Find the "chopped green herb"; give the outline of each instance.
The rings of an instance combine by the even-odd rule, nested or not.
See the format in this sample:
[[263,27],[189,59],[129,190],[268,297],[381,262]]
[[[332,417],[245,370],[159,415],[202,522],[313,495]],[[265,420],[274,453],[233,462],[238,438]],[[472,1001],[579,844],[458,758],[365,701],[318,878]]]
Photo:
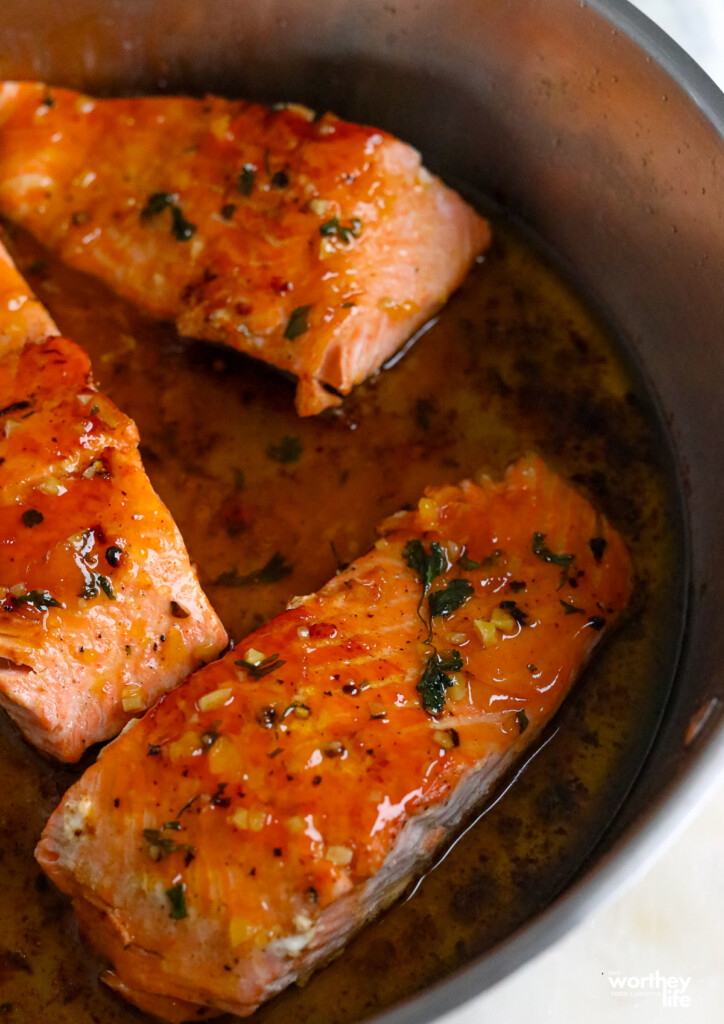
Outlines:
[[496,548],[482,560],[481,565],[487,568],[497,565],[504,553],[502,549]]
[[173,193],[167,193],[159,192],[151,195],[141,213],[141,219],[147,220],[161,213],[168,207],[175,203],[176,197]]
[[198,800],[199,800],[202,794],[198,793],[187,801],[187,802],[181,809],[178,813],[177,817],[180,818],[183,813],[190,809],[193,804]]
[[90,411],[89,416],[94,416],[98,414],[99,410],[99,405],[95,404],[91,407]]
[[23,512],[21,519],[24,526],[31,528],[36,526],[43,522],[44,517],[42,513],[34,509],[29,509]]
[[414,539],[407,542],[402,552],[403,557],[410,568],[418,574],[423,585],[423,596],[426,594],[432,582],[446,570],[447,564],[446,558],[439,542],[432,542],[430,548],[430,555],[426,554],[421,540]]
[[147,756],[159,756],[162,749],[161,745],[152,744],[148,744],[148,749]]
[[245,669],[253,679],[259,679],[280,668],[285,664],[285,661],[281,660],[279,654],[276,653],[265,658],[260,662],[256,664],[242,659],[234,662],[236,665]]
[[178,241],[187,241],[196,233],[196,226],[187,220],[177,202],[177,196],[173,193],[158,192],[151,195],[141,213],[141,221],[147,221],[158,215],[167,208],[170,210],[172,218],[172,232]]
[[586,625],[592,628],[597,631],[600,631],[605,626],[606,622],[605,618],[601,616],[593,616],[587,620]]
[[467,579],[452,579],[446,587],[431,594],[428,600],[431,616],[447,616],[460,608],[474,593],[474,587]]
[[271,759],[272,759],[276,758],[279,754],[283,752],[283,748],[279,747],[274,750],[267,756]]
[[443,668],[438,653],[434,652],[428,659],[417,687],[421,695],[423,709],[434,716],[442,711],[445,703],[446,689],[452,685],[452,681]]
[[170,917],[174,920],[181,920],[187,916],[187,909],[185,897],[185,883],[178,883],[165,891],[171,905]]
[[180,831],[181,827],[180,821],[176,820],[172,820],[164,823],[162,827],[163,830],[171,830]]
[[[152,860],[157,861],[177,852],[195,853],[195,848],[187,844],[178,843],[173,839],[163,835],[161,830],[147,828],[143,830],[143,837],[148,845],[148,853]],[[163,829],[169,828],[180,829],[180,823],[175,822],[164,824]]]
[[528,663],[526,667],[532,673],[530,674],[534,674],[539,671],[536,665],[532,663]]
[[537,532],[533,534],[532,547],[533,553],[543,561],[554,564],[563,568],[565,572],[570,566],[574,558],[574,554],[557,554],[551,551],[544,543],[546,535]]
[[438,652],[438,659],[440,667],[445,671],[460,671],[463,667],[463,660],[458,650],[454,650]]
[[522,734],[528,726],[529,722],[525,710],[522,709],[516,712],[516,716],[520,733]]
[[220,213],[222,218],[227,221],[232,219],[236,210],[236,204],[229,203],[222,206]]
[[299,438],[292,436],[284,436],[278,444],[271,443],[267,448],[267,453],[268,457],[282,464],[286,464],[298,461],[303,452],[303,444]]
[[246,196],[250,196],[254,187],[255,179],[255,169],[253,165],[247,163],[240,169],[237,186],[240,193]]
[[271,557],[267,563],[261,568],[243,576],[238,574],[235,569],[221,574],[214,582],[216,585],[230,587],[240,587],[259,584],[270,584],[278,582],[290,575],[293,571],[293,566],[289,564],[281,553],[277,551]]
[[589,546],[594,556],[595,562],[600,562],[607,546],[607,540],[602,537],[594,537],[589,540]]
[[471,559],[463,552],[456,563],[465,571],[472,571],[481,568],[482,562]]
[[577,614],[584,614],[584,610],[581,608],[576,606],[571,602],[560,600],[559,603],[564,609],[566,615]]
[[309,329],[309,324],[307,318],[312,305],[298,306],[293,310],[290,316],[284,332],[284,337],[288,340],[294,340]]
[[64,607],[61,603],[54,598],[47,590],[31,590],[29,593],[11,597],[13,605],[18,606],[25,604],[30,604],[38,610],[44,612],[53,607]]
[[115,594],[110,580],[105,576],[100,574],[96,574],[99,585],[103,592],[109,600],[115,600]]
[[51,108],[55,106],[55,102],[52,96],[47,92],[42,99],[41,104],[48,108]]
[[341,224],[337,216],[334,217],[320,225],[319,232],[324,237],[337,236],[345,245],[349,244],[351,238],[358,238],[361,232],[362,223],[360,219],[355,217],[351,219],[348,226]]
[[109,600],[115,600],[115,596],[112,585],[109,579],[101,574],[94,572],[88,572],[84,585],[78,596],[87,599],[91,599],[98,596],[101,590]]

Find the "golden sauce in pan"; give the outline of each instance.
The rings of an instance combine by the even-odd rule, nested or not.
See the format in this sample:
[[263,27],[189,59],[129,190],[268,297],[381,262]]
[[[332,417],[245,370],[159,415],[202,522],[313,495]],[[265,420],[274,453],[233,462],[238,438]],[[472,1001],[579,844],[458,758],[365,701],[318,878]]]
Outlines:
[[[209,596],[236,641],[283,608],[290,595],[311,592],[372,543],[375,523],[419,496],[426,485],[462,479],[481,470],[497,472],[525,451],[537,450],[604,510],[631,547],[638,578],[628,620],[595,658],[518,780],[457,843],[411,895],[363,932],[337,960],[302,988],[293,987],[255,1014],[259,1024],[326,1024],[358,1020],[419,989],[484,951],[549,902],[574,875],[615,813],[643,758],[665,700],[679,633],[680,547],[665,439],[600,323],[530,246],[500,223],[493,247],[439,317],[400,361],[351,394],[339,410],[301,421],[293,411],[293,386],[270,370],[217,347],[180,341],[172,329],[153,324],[100,285],[50,259],[28,237],[14,232],[8,248],[63,331],[89,351],[99,385],[138,423],[148,475],[176,518]],[[79,940],[70,905],[46,881],[31,856],[45,821],[80,769],[54,768],[22,743],[3,717],[0,732],[0,1020],[27,1024],[113,1024],[147,1019],[97,983],[98,965]],[[268,583],[245,580],[267,565]]]

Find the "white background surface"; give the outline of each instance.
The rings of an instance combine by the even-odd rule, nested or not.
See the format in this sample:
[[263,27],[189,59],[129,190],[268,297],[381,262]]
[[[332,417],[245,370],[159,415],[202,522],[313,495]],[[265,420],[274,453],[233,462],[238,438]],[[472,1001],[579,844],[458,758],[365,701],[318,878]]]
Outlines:
[[[558,1024],[718,1024],[724,1023],[724,781],[694,820],[645,877],[552,948],[479,998],[440,1019],[439,1024],[535,1024],[554,1021]],[[674,38],[724,90],[724,0],[633,0],[639,8]],[[678,983],[680,993],[690,998],[687,1006],[664,1005],[663,976],[685,979]],[[617,995],[613,987],[614,977],[625,985]]]

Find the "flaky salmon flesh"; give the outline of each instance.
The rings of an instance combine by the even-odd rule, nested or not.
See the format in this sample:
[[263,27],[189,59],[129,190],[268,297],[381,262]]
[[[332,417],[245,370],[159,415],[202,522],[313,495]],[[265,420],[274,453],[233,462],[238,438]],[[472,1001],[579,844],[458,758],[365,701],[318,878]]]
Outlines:
[[291,104],[274,108],[211,97],[202,100],[174,97],[100,100],[36,83],[5,83],[0,89],[0,213],[27,228],[72,265],[101,277],[119,293],[158,317],[174,321],[182,334],[224,343],[297,376],[297,410],[303,415],[318,413],[378,369],[446,300],[490,240],[489,224],[449,188],[423,168],[418,152],[381,130],[356,125]]
[[226,632],[203,594],[179,533],[169,513],[151,487],[138,454],[136,425],[93,385],[88,357],[74,342],[60,336],[49,315],[33,297],[4,249],[0,248],[0,703],[32,744],[63,761],[76,761],[89,745],[115,735],[132,718],[203,663],[217,656],[227,643]]
[[632,572],[624,542],[600,513],[536,457],[514,463],[502,480],[430,488],[415,509],[386,520],[375,547],[313,595],[293,599],[286,611],[172,692],[117,740],[68,792],[44,831],[36,856],[60,889],[71,895],[86,936],[111,965],[106,981],[135,1004],[173,1022],[224,1011],[242,1015],[329,959],[365,922],[394,900],[422,870],[444,838],[482,799],[555,713],[594,646],[614,623],[630,596]]

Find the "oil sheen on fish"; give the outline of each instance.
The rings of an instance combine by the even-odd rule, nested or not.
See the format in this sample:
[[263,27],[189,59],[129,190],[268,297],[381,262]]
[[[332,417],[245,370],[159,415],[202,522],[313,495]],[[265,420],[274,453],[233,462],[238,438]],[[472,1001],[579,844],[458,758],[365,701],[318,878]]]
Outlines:
[[76,344],[62,337],[0,246],[0,703],[32,744],[64,761],[76,761],[90,744],[117,734],[128,720],[225,647],[226,632],[203,594],[179,533],[169,513],[151,487],[138,454],[136,425],[94,387],[88,358]]
[[0,213],[23,225],[74,266],[103,278],[118,292],[159,317],[174,321],[183,335],[222,342],[298,377],[297,408],[302,415],[320,412],[380,367],[445,301],[490,239],[489,225],[454,192],[422,167],[418,152],[383,131],[344,122],[330,113],[318,118],[306,108],[291,104],[273,108],[210,97],[203,100],[175,97],[99,100],[36,83],[7,83],[0,88]]
[[589,654],[626,605],[631,589],[631,565],[622,539],[585,499],[534,456],[514,464],[502,480],[431,488],[415,509],[386,520],[376,546],[314,595],[294,599],[287,610],[218,661],[193,675],[113,743],[72,788],[51,818],[36,852],[40,865],[71,896],[86,935],[112,966],[105,979],[132,1002],[173,1022],[225,1010],[247,1016],[263,1001],[330,958],[366,921],[395,899],[425,866],[443,839],[482,799],[555,713]]

